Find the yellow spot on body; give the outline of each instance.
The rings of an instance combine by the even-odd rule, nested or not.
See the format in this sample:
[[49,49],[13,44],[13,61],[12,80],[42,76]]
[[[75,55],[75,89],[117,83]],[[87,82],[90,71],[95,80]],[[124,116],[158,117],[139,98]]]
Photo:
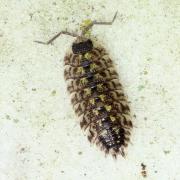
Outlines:
[[114,116],[110,116],[111,121],[114,122],[116,119]]
[[95,102],[95,99],[91,99],[89,100],[90,104],[93,104],[94,106]]
[[112,107],[113,106],[108,105],[110,106],[105,105],[105,109],[109,112],[111,111]]
[[83,67],[78,67],[77,73],[79,74],[83,74],[84,72],[84,71]]
[[101,137],[102,136],[105,136],[107,134],[106,130],[104,130],[100,132]]
[[103,84],[98,84],[97,86],[97,90],[100,91],[104,90],[103,89]]
[[78,55],[79,60],[81,60],[83,55],[81,54]]
[[93,62],[90,66],[90,68],[91,72],[95,71],[97,67],[98,66],[94,63]]
[[[119,133],[119,128],[116,127],[112,129],[115,131],[118,135]],[[120,137],[119,135],[118,137]]]
[[89,60],[90,58],[91,60],[92,55],[90,53],[86,53],[84,56],[85,58]]
[[83,85],[87,84],[88,82],[89,81],[85,78],[81,78],[80,80],[80,84]]
[[102,79],[102,77],[98,72],[95,76],[96,79]]
[[91,95],[91,89],[87,88],[86,89],[85,87],[84,92],[86,96]]
[[93,110],[93,112],[96,116],[97,115],[99,114],[98,110]]
[[105,100],[105,98],[106,96],[102,94],[102,95],[99,96],[99,97],[103,103]]

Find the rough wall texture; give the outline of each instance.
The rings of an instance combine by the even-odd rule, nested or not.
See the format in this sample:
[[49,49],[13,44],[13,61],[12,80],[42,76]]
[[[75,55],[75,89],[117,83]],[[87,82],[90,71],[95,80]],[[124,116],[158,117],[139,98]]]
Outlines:
[[[7,180],[110,180],[124,179],[133,180],[143,179],[141,163],[146,164],[147,180],[180,180],[180,140],[180,122],[179,99],[180,89],[179,80],[180,74],[179,45],[180,47],[178,24],[179,17],[178,0],[154,0],[150,1],[140,0],[115,0],[109,1],[101,0],[97,1],[73,0],[50,1],[20,0],[0,0],[0,7],[0,124],[0,180]],[[94,27],[92,32],[107,49],[115,63],[131,105],[134,116],[133,120],[135,125],[132,137],[132,143],[128,148],[128,154],[125,160],[120,157],[115,161],[110,157],[105,158],[104,154],[88,143],[81,130],[72,109],[63,76],[63,58],[67,49],[73,41],[72,37],[63,36],[55,41],[53,45],[45,46],[34,43],[33,40],[47,40],[56,33],[66,28],[72,31],[79,31],[79,25],[82,20],[89,18],[99,20],[109,20],[118,9],[118,16],[112,27]]]

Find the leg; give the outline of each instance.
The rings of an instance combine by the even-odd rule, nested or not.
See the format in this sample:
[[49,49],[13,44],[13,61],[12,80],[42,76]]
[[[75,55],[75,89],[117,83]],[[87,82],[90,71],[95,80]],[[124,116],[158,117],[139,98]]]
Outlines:
[[93,25],[112,25],[114,21],[116,18],[118,12],[116,12],[112,20],[113,21],[106,22],[102,22],[92,21],[92,23],[90,24],[83,30],[82,35],[83,35],[91,28],[92,28]]
[[38,41],[34,41],[34,42],[47,45],[51,44],[52,42],[62,34],[68,35],[73,37],[77,37],[80,36],[74,33],[71,33],[67,31],[62,31],[60,32],[53,37],[49,40],[46,42]]
[[117,13],[118,12],[116,12],[112,20],[113,21],[107,22],[101,22],[93,21],[93,25],[112,25],[115,19],[116,19]]

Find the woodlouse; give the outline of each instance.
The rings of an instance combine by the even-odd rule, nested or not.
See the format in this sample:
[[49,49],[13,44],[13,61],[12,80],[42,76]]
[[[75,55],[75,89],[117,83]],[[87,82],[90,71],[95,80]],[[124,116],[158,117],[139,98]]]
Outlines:
[[89,38],[89,32],[93,25],[112,25],[116,17],[117,12],[111,22],[85,21],[85,25],[83,26],[81,36],[75,33],[71,33],[67,31],[61,31],[47,42],[34,41],[43,44],[51,44],[56,38],[62,34],[64,34],[76,37],[71,49],[66,55],[64,59],[65,65],[65,69],[64,73],[66,82],[68,80],[68,86],[67,88],[71,95],[72,104],[76,113],[80,118],[80,125],[82,129],[87,130],[88,134],[88,140],[98,145],[106,154],[110,153],[115,159],[118,153],[125,157],[124,149],[128,144],[130,133],[133,126],[131,120],[129,106],[121,84],[120,84],[117,72],[116,72],[112,61],[107,52],[102,46],[98,45]]

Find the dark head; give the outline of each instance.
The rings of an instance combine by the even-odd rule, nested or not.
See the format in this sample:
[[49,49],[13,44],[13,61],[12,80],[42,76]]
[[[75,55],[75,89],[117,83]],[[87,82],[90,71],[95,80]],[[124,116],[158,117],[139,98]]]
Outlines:
[[72,46],[72,50],[74,54],[81,54],[91,51],[93,48],[93,44],[91,40],[90,39],[86,39],[86,40],[78,42],[74,42]]

